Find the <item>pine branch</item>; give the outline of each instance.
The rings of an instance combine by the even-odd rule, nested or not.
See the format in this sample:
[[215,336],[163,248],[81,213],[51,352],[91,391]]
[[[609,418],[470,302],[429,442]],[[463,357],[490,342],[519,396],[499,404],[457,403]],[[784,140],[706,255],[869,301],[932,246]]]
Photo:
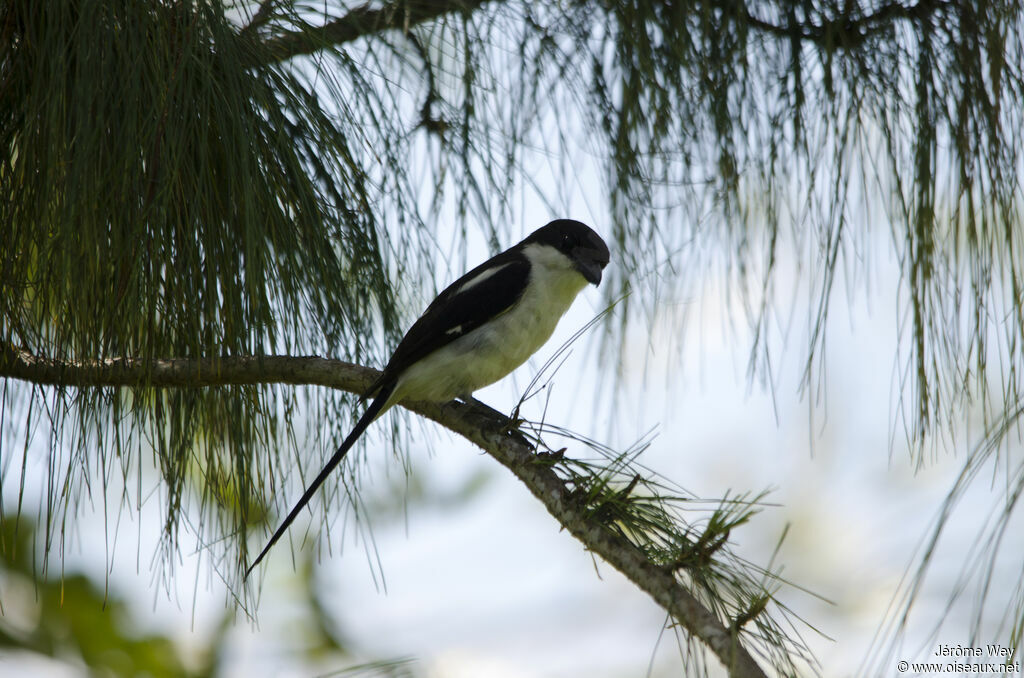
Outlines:
[[[641,550],[620,535],[612,532],[585,510],[550,465],[541,462],[523,438],[507,434],[507,416],[475,401],[467,403],[413,403],[405,405],[409,410],[433,420],[483,449],[520,479],[567,531],[651,596],[677,622],[712,651],[735,678],[766,676],[738,638],[739,624],[724,625],[677,577],[674,568],[653,563]],[[320,385],[361,394],[378,374],[376,370],[347,362],[316,357],[269,356],[155,360],[117,359],[65,361],[40,357],[10,346],[0,348],[0,377],[14,378],[42,385],[85,387],[147,385],[153,387],[212,386],[278,383]]]
[[905,5],[898,1],[888,2],[865,14],[845,13],[818,24],[811,22],[795,22],[784,26],[756,17],[744,3],[740,7],[744,20],[752,27],[777,37],[809,41],[822,48],[829,49],[841,48],[850,49],[858,47],[879,31],[889,27],[895,20],[904,19],[922,21],[941,9],[952,5],[948,0],[919,0],[916,4]]
[[248,24],[244,27],[240,33],[242,35],[255,32],[270,20],[274,8],[275,0],[262,0],[257,11],[252,17]]
[[0,377],[11,377],[42,385],[86,387],[123,386],[182,387],[248,385],[277,383],[325,386],[361,394],[380,373],[376,370],[343,361],[316,357],[268,356],[245,356],[193,359],[183,358],[161,359],[149,361],[125,358],[67,361],[36,356],[26,351],[3,346],[0,350]]
[[[386,30],[400,29],[404,32],[415,26],[454,12],[469,14],[484,4],[487,0],[450,0],[439,2],[414,0],[394,3],[374,10],[368,3],[354,9],[343,16],[321,25],[309,25],[268,38],[261,44],[268,63],[274,63],[319,51],[328,45],[338,45]],[[824,48],[856,48],[869,37],[899,19],[924,20],[934,12],[951,4],[948,0],[918,0],[915,4],[905,5],[897,1],[888,2],[865,14],[843,14],[819,24],[809,21],[782,25],[773,23],[752,14],[744,2],[739,2],[739,8],[748,25],[777,37],[810,41]],[[242,29],[241,35],[250,34],[268,21],[273,2],[265,1],[251,23]],[[721,4],[729,5],[733,0],[726,0]]]
[[383,31],[397,29],[404,32],[415,26],[454,12],[470,13],[484,4],[485,0],[457,0],[435,1],[412,0],[404,2],[396,2],[374,10],[368,3],[354,9],[343,16],[321,25],[306,25],[299,29],[282,33],[267,39],[261,44],[269,63],[285,61],[293,57],[314,53],[329,45],[338,45]]

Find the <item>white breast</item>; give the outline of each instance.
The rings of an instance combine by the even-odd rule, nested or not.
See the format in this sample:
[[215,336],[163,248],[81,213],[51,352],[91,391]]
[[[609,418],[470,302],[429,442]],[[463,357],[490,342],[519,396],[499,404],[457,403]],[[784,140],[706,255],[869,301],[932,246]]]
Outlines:
[[549,339],[561,317],[587,283],[568,258],[552,247],[530,244],[522,251],[531,263],[530,280],[522,298],[498,318],[466,334],[409,367],[400,378],[392,401],[417,400],[441,402],[465,395],[499,380],[521,365]]

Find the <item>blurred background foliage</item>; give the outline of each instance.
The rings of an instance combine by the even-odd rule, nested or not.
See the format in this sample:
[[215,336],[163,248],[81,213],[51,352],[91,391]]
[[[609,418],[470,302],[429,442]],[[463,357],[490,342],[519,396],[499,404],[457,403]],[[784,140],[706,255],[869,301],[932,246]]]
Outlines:
[[[187,659],[170,638],[140,630],[138,620],[125,603],[83,574],[62,573],[44,578],[38,577],[34,525],[25,518],[6,517],[0,525],[4,557],[0,564],[0,586],[4,603],[0,623],[0,644],[10,660],[19,651],[41,655],[57,661],[86,667],[89,675],[133,677],[147,675],[155,677],[199,677],[216,675],[217,651],[228,625],[224,623],[210,639],[210,645]],[[233,616],[226,614],[225,623]]]
[[[40,578],[38,566],[39,551],[34,532],[35,527],[27,518],[6,517],[0,525],[0,654],[15,667],[25,655],[49,658],[57,665],[65,665],[90,676],[107,677],[199,678],[232,675],[232,666],[224,658],[232,634],[238,634],[235,610],[224,609],[219,623],[207,633],[197,634],[203,644],[193,641],[185,645],[171,636],[160,634],[161,624],[147,622],[138,602],[119,597],[119,588],[82,573],[61,572]],[[308,551],[289,582],[295,593],[288,617],[268,622],[294,662],[351,662],[347,644],[321,598],[329,592],[317,586],[313,560]],[[410,660],[388,660],[353,666],[341,675],[416,676]],[[47,664],[38,662],[26,665],[37,669]]]

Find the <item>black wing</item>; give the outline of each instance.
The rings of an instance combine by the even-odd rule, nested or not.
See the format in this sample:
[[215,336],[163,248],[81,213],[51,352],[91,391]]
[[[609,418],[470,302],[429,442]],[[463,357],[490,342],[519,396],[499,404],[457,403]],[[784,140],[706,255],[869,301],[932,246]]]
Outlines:
[[[522,295],[529,279],[530,263],[519,251],[511,250],[502,253],[467,273],[439,294],[407,332],[393,353],[381,376],[370,390],[371,394],[383,385],[393,381],[409,366],[509,309]],[[478,277],[487,275],[488,271],[495,271],[481,280],[475,281]]]

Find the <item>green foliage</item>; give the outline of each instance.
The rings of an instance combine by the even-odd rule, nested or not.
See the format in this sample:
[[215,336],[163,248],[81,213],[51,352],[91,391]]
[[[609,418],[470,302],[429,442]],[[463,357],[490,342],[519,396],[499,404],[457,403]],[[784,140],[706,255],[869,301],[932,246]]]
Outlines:
[[[650,433],[622,452],[552,423],[522,421],[529,443],[538,451],[533,462],[547,466],[557,474],[589,522],[635,546],[646,560],[685,583],[686,590],[699,599],[702,605],[728,624],[728,631],[747,647],[754,646],[779,675],[799,675],[804,668],[815,672],[817,662],[799,632],[792,631],[804,627],[817,631],[775,596],[780,589],[794,587],[769,566],[761,568],[736,554],[728,542],[733,531],[747,524],[762,509],[767,491],[754,496],[747,494],[715,500],[701,499],[643,465],[640,459],[652,440]],[[519,405],[541,393],[556,381],[556,375],[573,344],[615,310],[612,305],[579,330],[548,359],[528,385]],[[687,672],[699,673],[707,654],[692,638],[680,633],[679,641]],[[568,448],[552,449],[550,439],[568,440],[575,447],[588,449],[594,453],[590,458],[566,455]],[[679,625],[681,620],[669,618],[669,626]]]
[[[1008,0],[856,3],[734,0],[396,3],[353,8],[344,3],[88,0],[69,2],[6,0],[0,10],[0,345],[63,361],[315,353],[365,362],[396,335],[397,297],[437,259],[435,220],[453,212],[463,248],[470,222],[495,242],[514,229],[517,199],[529,195],[564,213],[580,176],[577,158],[597,159],[608,205],[597,206],[618,256],[604,289],[611,299],[635,285],[613,339],[624,337],[627,320],[711,270],[724,269],[742,300],[765,371],[775,350],[771,328],[785,324],[773,273],[786,248],[805,258],[812,305],[807,384],[825,347],[831,298],[844,283],[853,291],[869,277],[871,222],[887,221],[900,271],[901,350],[896,374],[907,439],[918,446],[953,429],[977,402],[990,430],[1018,407],[1024,391],[1024,257],[1020,180],[1024,100],[1022,7]],[[156,451],[170,547],[189,501],[199,504],[199,525],[245,561],[245,530],[264,518],[275,483],[298,446],[294,415],[338,413],[343,398],[282,387],[183,388],[155,394],[144,379],[131,388],[36,388],[6,380],[0,399],[0,443],[5,463],[28,448],[39,425],[49,432],[43,537],[50,552],[75,502],[140,473],[142,455]],[[588,485],[595,512],[629,513],[643,535],[644,503],[609,494]],[[691,552],[660,536],[643,548],[666,550],[665,558],[701,561],[718,543],[714,534]],[[141,486],[121,499],[141,504]]]
[[[5,225],[2,309],[4,340],[43,354],[72,358],[118,356],[161,357],[286,351],[345,340],[361,345],[376,311],[392,309],[366,171],[350,159],[367,151],[318,102],[311,84],[299,71],[269,66],[249,68],[255,46],[239,37],[217,3],[91,2],[75,3],[12,3],[5,11],[3,115],[2,221]],[[306,322],[316,322],[324,340],[306,329]],[[282,315],[281,307],[304,312]]]
[[[197,672],[187,669],[182,654],[170,639],[153,633],[140,633],[136,628],[138,623],[126,602],[79,574],[39,579],[34,565],[33,526],[27,520],[4,520],[0,525],[4,559],[0,563],[7,593],[7,608],[0,618],[0,648],[8,650],[25,650],[59,660],[80,659],[93,675],[133,677],[145,676],[174,678],[212,675],[212,664]],[[26,610],[13,601],[32,601],[36,609]],[[214,637],[211,642],[209,659],[218,637]]]
[[[395,331],[395,305],[385,272],[389,255],[401,251],[400,238],[388,236],[386,253],[374,204],[392,184],[371,178],[365,162],[373,137],[357,127],[356,112],[372,103],[365,97],[350,97],[344,118],[320,104],[317,76],[299,67],[260,63],[258,44],[241,38],[219,2],[173,3],[90,1],[71,3],[9,2],[0,8],[0,75],[0,221],[5,232],[0,240],[0,343],[67,361],[116,357],[157,358],[339,351],[357,362],[370,354],[382,325],[388,337]],[[252,497],[278,447],[273,415],[297,406],[294,393],[252,388],[183,389],[153,394],[142,379],[136,389],[56,390],[50,403],[32,399],[31,390],[11,385],[0,419],[31,422],[33,413],[52,406],[52,480],[72,490],[51,498],[47,520],[62,519],[62,505],[79,496],[76,466],[107,478],[118,465],[125,475],[135,462],[128,453],[146,443],[155,447],[166,490],[168,536],[172,537],[194,460],[212,476],[208,496],[230,496],[235,509],[220,530],[240,534],[251,510],[262,511]],[[75,436],[73,458],[60,470],[65,424]]]
[[[37,561],[39,550],[33,523],[23,517],[0,520],[0,579],[3,583],[3,596],[0,602],[0,653],[5,651],[35,654],[61,662],[84,665],[91,676],[198,678],[228,674],[238,668],[224,664],[222,652],[236,626],[236,611],[225,608],[217,626],[203,639],[204,644],[186,649],[178,646],[170,636],[159,635],[159,624],[141,620],[137,601],[132,601],[123,590],[95,581],[84,574],[64,572],[40,578]],[[283,618],[272,620],[272,629],[284,637],[281,646],[298,658],[313,663],[329,660],[335,664],[349,652],[325,608],[325,595],[336,595],[317,586],[312,557],[303,560],[294,581],[301,594],[298,606],[289,606]],[[406,661],[375,663],[380,675],[412,676],[412,669],[398,670]],[[366,665],[349,669],[354,674],[368,670]],[[144,625],[154,630],[142,632]]]
[[[810,364],[824,351],[828,311],[838,274],[855,290],[869,269],[866,251],[873,219],[888,218],[901,268],[906,350],[899,369],[908,439],[918,443],[940,432],[939,422],[959,420],[967,405],[980,398],[988,417],[998,420],[1004,402],[988,403],[994,391],[1011,404],[1021,399],[1024,322],[1024,246],[1019,175],[1024,93],[1021,5],[1015,2],[958,3],[924,0],[915,4],[781,1],[743,4],[714,0],[662,3],[638,2],[583,4],[557,28],[576,31],[575,62],[592,61],[591,110],[613,156],[607,166],[617,238],[627,241],[628,274],[650,265],[660,252],[689,252],[670,259],[682,275],[707,269],[710,253],[731,245],[723,260],[751,305],[751,320],[766,362],[777,299],[773,291],[773,269],[787,238],[795,242],[795,252],[812,256],[809,272],[818,307],[807,357]],[[1014,368],[990,373],[987,364],[1004,359]]]
[[[760,509],[764,496],[724,498],[717,502],[699,499],[637,462],[650,441],[642,441],[622,453],[551,424],[529,424],[538,445],[547,446],[541,437],[567,439],[593,450],[598,456],[593,459],[567,457],[565,449],[540,452],[536,462],[550,465],[572,490],[574,499],[584,507],[590,519],[616,535],[622,536],[644,553],[645,558],[681,578],[706,607],[724,620],[732,620],[731,631],[754,643],[780,675],[797,675],[801,669],[816,666],[812,653],[792,628],[807,625],[773,595],[782,587],[792,585],[770,570],[753,564],[734,553],[727,543],[732,531],[747,523]],[[692,646],[692,639],[680,639],[691,646],[686,654],[698,663],[704,652]]]

